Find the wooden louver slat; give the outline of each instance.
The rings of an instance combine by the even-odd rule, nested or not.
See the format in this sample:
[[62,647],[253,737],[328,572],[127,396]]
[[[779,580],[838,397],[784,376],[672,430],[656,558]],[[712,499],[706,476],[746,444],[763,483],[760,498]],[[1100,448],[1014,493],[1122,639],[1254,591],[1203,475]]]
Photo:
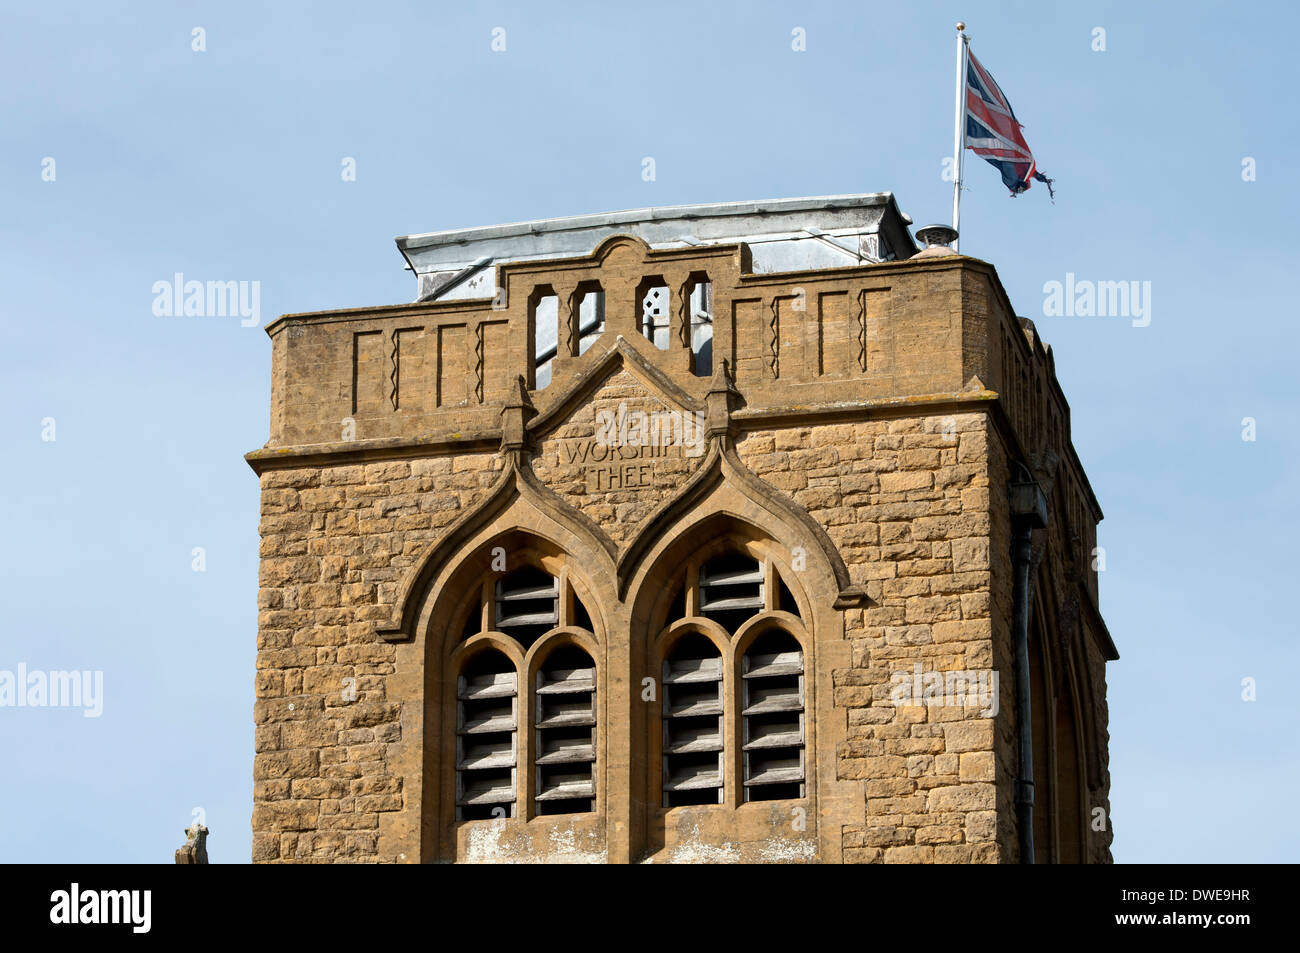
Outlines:
[[575,646],[566,646],[552,652],[544,661],[536,682],[536,742],[537,748],[534,798],[538,813],[549,814],[590,812],[595,810],[595,790],[596,670],[586,653]]
[[803,655],[797,641],[786,632],[777,630],[762,634],[751,646],[742,659],[742,707],[744,778],[744,796],[746,801],[805,797],[806,791]]
[[689,635],[681,638],[663,664],[662,798],[664,807],[722,802],[724,789],[723,754],[723,676],[721,655],[704,636]]
[[515,637],[525,648],[533,643],[539,636],[559,624],[559,580],[540,569],[532,566],[525,566],[498,580],[495,587],[495,629]]
[[735,631],[739,624],[752,615],[762,611],[765,605],[765,569],[762,563],[742,553],[726,553],[711,560],[700,567],[698,577],[699,613],[720,623],[731,632]]
[[508,659],[497,651],[488,650],[475,657],[457,679],[457,719],[456,760],[457,778],[456,809],[458,819],[466,820],[515,815],[517,704],[517,675]]

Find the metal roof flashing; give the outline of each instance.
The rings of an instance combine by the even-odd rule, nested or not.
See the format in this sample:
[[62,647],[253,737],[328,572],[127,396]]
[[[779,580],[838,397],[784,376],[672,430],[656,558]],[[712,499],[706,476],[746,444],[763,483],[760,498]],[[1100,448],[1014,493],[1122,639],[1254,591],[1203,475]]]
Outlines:
[[637,235],[655,249],[746,241],[750,246],[756,272],[787,271],[853,265],[910,258],[918,249],[908,230],[912,220],[900,211],[891,192],[645,208],[401,236],[394,241],[418,281],[418,301],[492,297],[491,266],[507,262],[588,255],[604,238],[620,233]]

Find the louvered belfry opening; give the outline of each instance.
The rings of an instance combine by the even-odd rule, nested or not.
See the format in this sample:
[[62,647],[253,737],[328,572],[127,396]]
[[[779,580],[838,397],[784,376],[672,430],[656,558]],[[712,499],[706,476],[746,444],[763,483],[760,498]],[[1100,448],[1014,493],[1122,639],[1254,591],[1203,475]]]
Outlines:
[[805,797],[804,694],[803,650],[791,634],[774,629],[756,638],[742,658],[742,703],[744,774],[744,797],[747,802]]
[[497,630],[513,637],[525,648],[530,647],[539,637],[559,624],[559,584],[557,579],[540,568],[525,566],[510,573],[495,584],[495,626]]
[[536,677],[536,813],[540,815],[590,812],[595,810],[596,716],[596,670],[591,657],[579,647],[564,645],[547,654]]
[[[597,788],[599,752],[597,638],[591,607],[578,595],[567,555],[525,547],[509,548],[511,570],[481,575],[469,588],[454,626],[467,661],[460,665],[456,686],[456,822],[508,817],[526,821],[540,816],[595,813],[601,804]],[[516,668],[515,658],[528,669]]]
[[489,649],[476,653],[463,668],[457,680],[456,780],[456,819],[465,820],[516,816],[516,764],[518,712],[518,679],[513,663],[500,651]]
[[678,638],[663,665],[663,807],[722,803],[724,791],[724,710],[722,657],[714,644],[702,635],[691,633]]
[[722,625],[729,633],[734,634],[741,624],[764,609],[765,588],[763,566],[756,560],[742,553],[728,553],[708,561],[701,568],[699,574],[699,600],[700,614]]
[[740,806],[748,802],[802,799],[808,796],[804,620],[790,582],[783,578],[765,544],[740,541],[710,543],[697,555],[687,554],[662,582],[666,615],[660,638],[662,646],[661,764],[662,807],[714,804]]

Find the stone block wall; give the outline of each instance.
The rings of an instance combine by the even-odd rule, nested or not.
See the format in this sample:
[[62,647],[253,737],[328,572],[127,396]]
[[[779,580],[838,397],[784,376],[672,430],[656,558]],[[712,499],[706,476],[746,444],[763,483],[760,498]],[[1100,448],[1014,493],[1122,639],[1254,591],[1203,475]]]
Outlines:
[[785,491],[827,528],[855,580],[872,594],[871,607],[845,611],[845,637],[851,645],[851,665],[834,671],[833,699],[845,727],[837,752],[838,778],[860,783],[861,821],[842,830],[845,862],[988,862],[1003,859],[998,845],[994,749],[995,728],[1005,713],[989,718],[969,705],[895,705],[889,697],[894,673],[978,671],[993,668],[995,640],[1007,638],[1006,617],[995,618],[991,602],[988,422],[984,413],[887,419],[748,434],[737,444],[740,455],[763,479]]
[[[1049,526],[1035,534],[1036,768],[1041,860],[1110,860],[1105,662],[1117,656],[1096,606],[1097,578],[1090,565],[1099,510],[1069,441],[1069,410],[1033,326],[1016,320],[990,266],[955,256],[795,274],[750,274],[745,246],[657,251],[624,236],[581,259],[503,265],[506,308],[475,300],[287,317],[274,324],[272,442],[248,457],[260,476],[262,497],[252,856],[262,862],[415,862],[423,860],[603,860],[674,859],[985,863],[1020,859],[1013,796],[1017,772],[1008,483],[1027,466],[1049,499]],[[765,507],[786,567],[801,565],[794,549],[825,547],[817,578],[804,585],[815,665],[807,672],[814,730],[809,837],[773,840],[777,814],[745,822],[687,807],[678,818],[705,818],[694,841],[651,811],[652,720],[633,689],[659,670],[643,653],[650,610],[627,594],[640,564],[682,555],[666,547],[704,544],[674,502],[698,485],[698,500],[742,523]],[[517,529],[584,546],[604,632],[600,818],[525,818],[514,827],[444,830],[447,744],[444,727],[448,672],[429,664],[434,594],[432,556],[467,552],[507,530],[496,518],[520,518]],[[550,287],[571,319],[577,293],[597,282],[607,296],[608,330],[583,354],[570,332],[547,389],[527,391],[535,290]],[[709,445],[699,456],[677,446],[590,459],[600,415],[628,411],[708,418]],[[691,283],[707,274],[718,319],[712,379],[696,375],[683,330]],[[636,332],[636,293],[653,274],[670,286],[675,342],[663,351]],[[937,672],[943,687],[931,703],[900,703],[899,687],[928,685]],[[954,698],[955,673],[968,673],[993,699]],[[1100,807],[1107,823],[1095,831],[1086,822]]]
[[[994,663],[995,627],[990,552],[990,508],[987,418],[982,414],[955,414],[760,431],[743,435],[736,443],[739,457],[766,482],[788,494],[827,528],[856,582],[873,594],[872,607],[845,611],[851,661],[827,687],[843,725],[837,725],[837,780],[855,782],[861,789],[861,822],[842,831],[845,861],[984,861],[998,858],[994,730],[1006,711],[991,719],[966,706],[895,706],[888,697],[894,672],[988,670]],[[394,672],[395,647],[375,637],[376,623],[390,619],[399,578],[464,508],[476,502],[500,473],[497,454],[472,454],[460,457],[268,471],[263,475],[261,606],[257,684],[255,860],[396,860],[396,846],[381,858],[378,814],[402,809],[405,787],[389,762],[402,741],[401,714],[389,700],[385,682]],[[597,522],[617,526],[617,512],[592,509]],[[1005,614],[996,629],[1006,638]]]
[[500,457],[494,454],[469,454],[377,463],[273,470],[262,473],[261,559],[255,721],[254,861],[378,860],[379,814],[402,809],[405,784],[389,767],[395,749],[402,744],[401,713],[388,699],[385,682],[394,673],[395,647],[375,637],[376,624],[390,618],[400,577],[465,509],[478,501],[500,472]]

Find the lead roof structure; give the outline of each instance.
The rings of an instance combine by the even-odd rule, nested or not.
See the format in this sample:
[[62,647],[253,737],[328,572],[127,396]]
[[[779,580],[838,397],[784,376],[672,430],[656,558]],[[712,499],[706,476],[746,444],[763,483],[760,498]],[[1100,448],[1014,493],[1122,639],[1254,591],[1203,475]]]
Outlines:
[[657,207],[401,236],[394,240],[418,282],[417,301],[471,299],[493,296],[493,266],[507,262],[588,255],[601,240],[616,234],[634,234],[655,249],[745,242],[750,246],[754,272],[765,273],[849,266],[911,258],[918,250],[907,228],[913,221],[899,209],[891,192]]

